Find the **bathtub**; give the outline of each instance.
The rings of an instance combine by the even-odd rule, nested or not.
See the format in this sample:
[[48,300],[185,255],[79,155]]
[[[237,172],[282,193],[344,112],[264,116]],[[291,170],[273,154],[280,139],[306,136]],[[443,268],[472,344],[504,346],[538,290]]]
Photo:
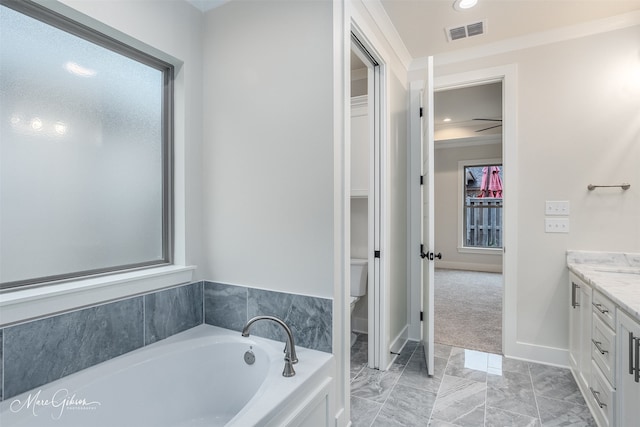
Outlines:
[[[297,347],[299,363],[295,365],[296,375],[289,378],[282,377],[284,343],[253,336],[245,338],[238,332],[207,325],[200,325],[189,330],[19,395],[5,399],[0,406],[0,426],[5,427],[15,426],[100,427],[143,427],[147,426],[162,427],[299,425],[304,417],[328,414],[330,386],[330,365],[333,359],[330,354]],[[255,358],[254,364],[246,364],[244,355],[250,350]]]

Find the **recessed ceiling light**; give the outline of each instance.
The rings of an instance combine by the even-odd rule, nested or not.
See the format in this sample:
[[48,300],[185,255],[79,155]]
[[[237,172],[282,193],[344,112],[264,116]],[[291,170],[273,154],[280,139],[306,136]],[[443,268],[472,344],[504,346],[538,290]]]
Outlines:
[[451,122],[451,118],[447,117],[443,119],[443,122]]
[[478,0],[455,0],[454,5],[453,3],[453,8],[458,11],[463,11],[469,9],[473,7],[477,4]]

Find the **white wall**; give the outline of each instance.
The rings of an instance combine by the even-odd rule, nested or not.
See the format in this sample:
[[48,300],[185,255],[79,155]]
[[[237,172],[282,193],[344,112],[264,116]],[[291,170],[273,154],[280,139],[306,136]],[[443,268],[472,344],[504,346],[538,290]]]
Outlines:
[[435,190],[435,250],[443,254],[442,260],[436,260],[436,268],[450,268],[468,270],[498,272],[502,271],[502,253],[482,254],[457,252],[461,239],[459,232],[459,210],[461,205],[459,188],[460,182],[459,162],[487,159],[500,159],[502,155],[502,147],[500,143],[486,145],[456,146],[447,149],[447,142],[437,142],[434,160],[435,166],[434,170],[435,176],[434,184]]
[[408,262],[408,155],[409,148],[408,133],[408,93],[403,81],[394,75],[389,78],[389,160],[388,166],[390,206],[389,228],[390,270],[390,279],[388,283],[388,290],[390,298],[390,338],[392,342],[402,334],[407,335],[408,315],[408,291],[409,287]]
[[[441,76],[509,64],[517,64],[517,138],[519,158],[517,164],[519,180],[517,283],[506,283],[517,288],[517,343],[553,351],[566,351],[568,344],[568,276],[565,260],[565,250],[572,249],[637,252],[640,248],[640,147],[638,140],[640,130],[640,25],[628,28],[498,55],[436,67],[436,75]],[[569,200],[571,204],[570,234],[544,234],[544,200]],[[633,186],[626,192],[603,189],[588,193],[587,184],[617,184],[629,181]]]
[[333,95],[332,3],[326,2],[233,1],[207,13],[204,40],[204,150],[204,246],[207,259],[204,275],[211,280],[321,297],[333,297],[333,197],[334,175],[333,152]]

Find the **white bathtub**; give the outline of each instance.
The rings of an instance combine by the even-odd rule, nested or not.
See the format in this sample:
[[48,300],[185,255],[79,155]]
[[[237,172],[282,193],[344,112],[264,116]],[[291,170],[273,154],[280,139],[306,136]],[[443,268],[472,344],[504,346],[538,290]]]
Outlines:
[[[208,325],[201,325],[182,333],[79,372],[17,396],[6,399],[0,406],[0,422],[1,426],[115,427],[253,426],[290,424],[287,420],[296,420],[308,413],[327,413],[329,402],[329,365],[333,362],[330,354],[297,347],[299,363],[295,365],[296,375],[290,378],[283,377],[283,343],[252,336],[244,338],[240,333]],[[255,354],[255,363],[249,366],[244,360],[244,355],[249,349]]]

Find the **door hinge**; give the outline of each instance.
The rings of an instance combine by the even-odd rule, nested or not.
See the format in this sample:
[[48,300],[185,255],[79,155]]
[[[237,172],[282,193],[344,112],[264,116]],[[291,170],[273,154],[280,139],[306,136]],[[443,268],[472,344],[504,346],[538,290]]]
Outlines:
[[419,112],[419,116],[422,117],[423,117],[423,107],[420,107]]
[[375,250],[374,253],[374,258],[380,258],[380,250]]
[[424,319],[424,313],[422,310],[420,313],[420,321],[423,321]]
[[420,185],[424,185],[424,175],[421,175],[420,178]]

